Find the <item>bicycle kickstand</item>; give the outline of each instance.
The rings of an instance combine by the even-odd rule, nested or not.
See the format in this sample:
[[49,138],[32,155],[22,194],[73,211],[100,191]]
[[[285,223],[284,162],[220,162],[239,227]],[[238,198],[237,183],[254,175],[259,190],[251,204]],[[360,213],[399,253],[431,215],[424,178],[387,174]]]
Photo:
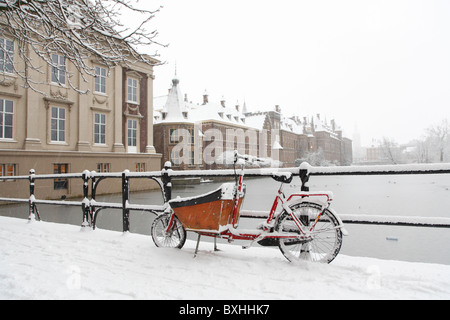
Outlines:
[[214,251],[217,252],[215,251],[220,251],[222,250],[218,249],[217,244],[217,237],[214,237]]
[[198,252],[199,245],[201,236],[202,235],[198,234],[198,237],[195,250],[194,254],[194,258],[195,258]]

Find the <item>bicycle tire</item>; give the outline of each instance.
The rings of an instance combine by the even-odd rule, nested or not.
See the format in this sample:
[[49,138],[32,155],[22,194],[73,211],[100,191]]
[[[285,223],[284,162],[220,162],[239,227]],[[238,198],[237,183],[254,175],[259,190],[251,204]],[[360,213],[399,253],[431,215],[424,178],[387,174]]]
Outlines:
[[166,230],[171,218],[171,214],[166,213],[156,217],[152,224],[151,229],[151,233],[153,241],[157,247],[176,248],[180,249],[184,246],[186,239],[186,232],[184,228],[179,220],[175,215],[173,225],[170,231],[166,233]]
[[[337,228],[339,221],[331,211],[326,209],[314,228],[314,232],[308,240],[279,239],[279,248],[286,259],[292,262],[297,261],[304,261],[304,260],[316,262],[329,263],[335,259],[341,249],[343,236],[340,228]],[[300,202],[289,207],[304,225],[306,221],[309,225],[315,221],[318,215],[322,210],[321,206],[317,204],[309,202]],[[284,210],[278,218],[274,229],[278,232],[298,232],[300,235],[300,231],[293,221],[289,213]]]

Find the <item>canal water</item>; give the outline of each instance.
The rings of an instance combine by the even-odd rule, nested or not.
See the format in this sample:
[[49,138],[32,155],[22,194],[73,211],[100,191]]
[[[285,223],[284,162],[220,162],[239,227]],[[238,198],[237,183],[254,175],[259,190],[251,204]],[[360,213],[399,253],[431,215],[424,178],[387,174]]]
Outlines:
[[[349,176],[311,177],[309,184],[311,191],[332,191],[334,195],[333,207],[338,213],[347,214],[382,215],[434,217],[450,217],[450,175],[397,175],[395,176]],[[344,238],[341,253],[346,255],[418,262],[450,264],[450,229],[395,226],[357,225],[345,225],[350,235]],[[243,209],[269,211],[280,183],[269,178],[246,179],[247,191]],[[43,221],[81,225],[82,217],[81,209],[76,207],[39,205],[40,215]],[[97,228],[122,231],[122,210],[105,209],[98,215]],[[183,197],[199,195],[210,191],[220,186],[221,182],[208,182],[174,187],[173,197]],[[150,235],[150,227],[155,215],[144,212],[130,211],[130,232]],[[159,190],[135,192],[130,195],[130,204],[163,204],[162,196]],[[0,215],[24,218],[28,217],[27,205],[8,205],[0,207]],[[258,219],[241,218],[239,228],[254,228],[264,220]],[[291,184],[283,187],[286,194],[300,191],[300,179],[294,178]],[[97,196],[97,201],[101,201],[121,203],[121,195],[114,195]],[[193,240],[195,235],[188,236]],[[242,241],[236,244],[243,245]],[[268,246],[268,250],[274,250]]]

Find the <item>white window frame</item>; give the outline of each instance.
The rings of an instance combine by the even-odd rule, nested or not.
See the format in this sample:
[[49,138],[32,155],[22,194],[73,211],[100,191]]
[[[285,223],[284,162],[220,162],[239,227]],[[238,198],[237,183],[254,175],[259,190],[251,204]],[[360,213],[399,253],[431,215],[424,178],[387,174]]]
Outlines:
[[[0,99],[0,140],[12,140],[14,136],[14,102],[11,100],[4,99]],[[9,102],[12,108],[12,110],[10,111],[6,110],[6,106],[7,102]],[[11,128],[10,132],[10,136],[6,136],[7,127]],[[10,124],[7,125],[6,123],[10,118]]]
[[[137,153],[138,137],[138,121],[135,119],[128,119],[127,122],[127,142],[128,152],[131,153]],[[130,126],[130,124],[134,124],[134,126]]]
[[94,144],[99,145],[106,145],[106,114],[100,113],[94,113]]
[[137,104],[138,102],[138,95],[139,83],[138,79],[130,77],[128,77],[127,80],[127,102]]
[[[17,164],[13,163],[1,163],[0,166],[0,176],[16,176],[17,174]],[[10,168],[12,168],[12,170],[7,170]]]
[[[50,141],[53,143],[65,143],[67,138],[67,111],[65,107],[50,106]],[[53,131],[56,135],[54,140]],[[64,112],[62,115],[62,110]],[[54,112],[55,109],[56,115]]]
[[3,73],[7,73],[12,74],[14,71],[14,43],[13,41],[6,38],[0,38],[0,72]]
[[67,69],[66,68],[66,57],[62,55],[56,54],[51,54],[52,65],[51,68],[51,82],[56,84],[65,86],[66,84]]
[[107,172],[111,172],[111,163],[97,163],[97,171],[98,173]]
[[146,163],[144,162],[140,162],[142,163],[136,163],[136,172],[145,172],[146,170]]
[[94,88],[94,92],[97,93],[106,94],[106,84],[107,72],[106,68],[95,66],[95,73]]

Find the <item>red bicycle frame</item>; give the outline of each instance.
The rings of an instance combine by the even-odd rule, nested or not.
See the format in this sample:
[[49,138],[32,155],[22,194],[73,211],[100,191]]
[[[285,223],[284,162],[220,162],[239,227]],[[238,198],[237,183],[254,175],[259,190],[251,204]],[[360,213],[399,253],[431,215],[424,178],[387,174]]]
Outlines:
[[[329,203],[332,199],[329,193],[312,193],[306,192],[298,194],[291,194],[287,200],[282,190],[284,182],[282,182],[273,203],[267,219],[260,229],[248,230],[238,230],[239,211],[240,209],[239,202],[243,188],[243,182],[244,170],[242,168],[236,183],[236,188],[233,205],[233,210],[231,222],[225,230],[219,233],[215,232],[209,232],[206,230],[194,231],[201,235],[224,238],[230,241],[235,240],[251,240],[252,243],[266,238],[279,239],[298,239],[300,238],[307,239],[327,207]],[[305,198],[307,197],[326,197],[326,202],[321,202],[323,209],[317,217],[310,228],[306,229],[304,224],[296,216],[288,206],[294,198]],[[285,211],[289,213],[292,219],[299,230],[301,234],[288,232],[278,233],[273,231],[276,211],[280,203]],[[167,227],[166,232],[170,232],[174,225],[174,221],[175,213],[173,212]]]

